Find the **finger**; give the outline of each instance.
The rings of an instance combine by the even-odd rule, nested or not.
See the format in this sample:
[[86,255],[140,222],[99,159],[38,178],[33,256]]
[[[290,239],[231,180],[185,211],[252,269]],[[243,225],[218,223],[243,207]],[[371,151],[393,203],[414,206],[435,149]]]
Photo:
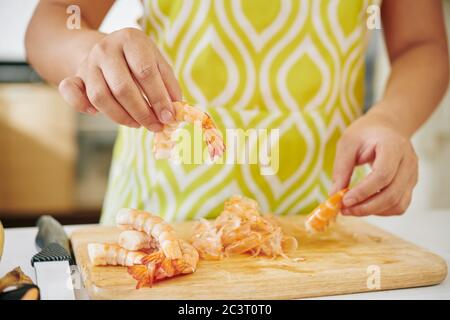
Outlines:
[[61,81],[58,87],[59,91],[63,98],[67,103],[78,111],[83,113],[94,114],[98,112],[96,108],[91,104],[86,94],[85,89],[85,85],[82,79],[78,77],[70,77]]
[[348,186],[355,166],[358,147],[357,143],[343,137],[342,137],[340,141],[338,142],[336,152],[333,168],[333,180],[334,182],[330,193],[333,194],[344,188]]
[[345,208],[342,212],[343,215],[364,216],[382,214],[386,209],[390,209],[400,207],[402,203],[401,202],[404,196],[412,187],[412,178],[410,164],[403,160],[399,167],[397,173],[390,185],[381,191],[362,203],[349,208]]
[[128,42],[124,44],[125,58],[135,78],[143,90],[151,106],[154,110],[158,118],[162,123],[167,124],[173,123],[175,120],[175,111],[172,105],[172,101],[170,97],[160,73],[159,67],[156,60],[158,58],[154,55],[148,54],[148,52],[154,51],[150,43],[138,42]]
[[351,207],[364,201],[379,192],[391,183],[397,171],[399,165],[402,159],[399,151],[393,145],[386,143],[381,145],[377,145],[375,151],[375,159],[373,164],[372,171],[366,178],[348,192],[343,199],[343,203],[345,207]]
[[135,128],[139,128],[140,126],[115,99],[109,89],[101,71],[98,67],[94,67],[89,70],[89,72],[84,79],[86,84],[86,88],[87,95],[91,103],[99,110],[105,114],[115,122],[119,124]]
[[407,166],[411,168],[413,174],[410,175],[409,187],[404,188],[407,190],[398,204],[389,208],[378,213],[375,215],[384,216],[400,215],[405,213],[411,202],[413,194],[414,188],[417,184],[418,180],[418,161],[417,157],[414,152]]
[[412,191],[409,191],[404,194],[402,198],[398,204],[390,208],[378,213],[375,214],[378,216],[396,216],[404,214],[408,208],[411,202],[412,198]]
[[119,57],[114,59],[105,59],[101,64],[101,70],[108,86],[112,94],[117,101],[131,116],[135,121],[146,128],[151,131],[158,131],[162,130],[162,126],[155,114],[145,100],[139,88],[136,84],[128,68],[127,63],[123,57]]
[[182,92],[178,81],[176,78],[172,68],[162,56],[163,55],[158,55],[160,56],[158,60],[158,65],[162,79],[172,101],[182,101]]
[[380,216],[396,216],[401,215],[405,213],[410,204],[412,199],[412,194],[413,188],[412,186],[410,191],[404,193],[399,203],[393,206],[386,208],[383,210],[379,212],[374,213],[373,215]]

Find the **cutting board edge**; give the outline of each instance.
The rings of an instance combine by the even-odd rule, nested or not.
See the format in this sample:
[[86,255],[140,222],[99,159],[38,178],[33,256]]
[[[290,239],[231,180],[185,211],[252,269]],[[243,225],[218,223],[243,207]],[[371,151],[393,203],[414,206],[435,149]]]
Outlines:
[[[234,294],[230,294],[215,298],[211,298],[211,294],[206,293],[202,295],[194,295],[188,299],[177,296],[168,296],[165,298],[162,296],[148,296],[144,297],[137,294],[133,294],[133,291],[127,290],[123,290],[123,293],[119,292],[122,290],[117,290],[112,293],[108,293],[108,291],[96,286],[95,284],[91,283],[91,285],[88,289],[89,296],[95,300],[182,300],[231,300],[236,299]],[[361,287],[361,289],[352,289],[331,291],[325,296],[329,297],[343,295],[378,292],[425,287],[437,285],[441,283],[445,278],[436,278],[435,280],[419,281],[411,286],[411,284],[405,285],[400,284],[383,287],[379,289],[370,289]],[[324,295],[319,291],[315,293],[299,294],[283,294],[277,297],[269,295],[266,297],[259,295],[255,297],[249,294],[238,299],[243,300],[293,300],[309,298],[323,297]]]

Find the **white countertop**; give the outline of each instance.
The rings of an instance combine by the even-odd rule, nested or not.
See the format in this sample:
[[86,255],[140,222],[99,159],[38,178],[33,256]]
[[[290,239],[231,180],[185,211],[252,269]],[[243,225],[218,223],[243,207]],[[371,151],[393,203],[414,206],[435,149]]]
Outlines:
[[[450,211],[432,211],[427,213],[419,212],[411,212],[399,217],[391,217],[387,218],[371,217],[366,220],[404,239],[412,242],[437,254],[444,258],[450,267]],[[30,263],[31,258],[37,251],[34,244],[34,239],[37,232],[37,228],[14,228],[5,230],[5,244],[4,253],[0,263],[0,277],[19,265],[25,273],[34,279],[34,271]],[[327,297],[323,297],[318,299],[450,299],[450,280],[448,276],[440,285],[418,288],[395,290]],[[83,226],[65,226],[66,230],[69,234],[74,230]],[[82,293],[80,297],[86,297]]]

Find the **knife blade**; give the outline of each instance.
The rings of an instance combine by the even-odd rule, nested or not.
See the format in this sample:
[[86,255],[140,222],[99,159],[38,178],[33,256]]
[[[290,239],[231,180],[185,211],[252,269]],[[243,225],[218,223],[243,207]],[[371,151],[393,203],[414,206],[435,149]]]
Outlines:
[[37,221],[38,233],[35,241],[38,248],[42,250],[31,258],[31,263],[35,270],[37,284],[40,290],[41,300],[74,300],[75,296],[71,274],[71,265],[73,261],[70,251],[69,239],[60,223],[50,216],[43,216]]

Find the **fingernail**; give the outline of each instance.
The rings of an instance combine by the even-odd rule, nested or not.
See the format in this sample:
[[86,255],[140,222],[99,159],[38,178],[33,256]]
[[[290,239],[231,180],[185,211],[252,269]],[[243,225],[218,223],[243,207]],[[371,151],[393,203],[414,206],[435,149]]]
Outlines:
[[87,109],[87,113],[92,114],[96,114],[97,112],[97,110],[96,109],[92,107],[88,107]]
[[166,109],[161,112],[161,120],[166,123],[169,123],[174,121],[173,113]]
[[356,204],[357,203],[356,199],[352,198],[344,198],[343,202],[344,204],[344,206],[349,207],[350,207]]
[[159,124],[153,123],[155,124],[150,124],[148,129],[153,132],[158,132],[162,130],[162,126]]

